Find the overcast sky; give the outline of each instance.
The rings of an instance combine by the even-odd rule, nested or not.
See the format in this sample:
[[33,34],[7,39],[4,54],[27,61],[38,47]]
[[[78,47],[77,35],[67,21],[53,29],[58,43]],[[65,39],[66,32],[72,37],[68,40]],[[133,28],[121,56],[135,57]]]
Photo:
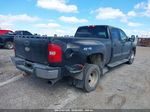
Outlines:
[[78,26],[89,25],[110,25],[122,28],[128,35],[132,35],[133,34],[141,36],[142,35],[150,35],[150,0],[0,0],[0,27],[3,29],[10,29],[14,31],[17,30],[27,30],[32,32],[33,33],[52,35],[54,34],[63,35],[73,35],[76,30]]

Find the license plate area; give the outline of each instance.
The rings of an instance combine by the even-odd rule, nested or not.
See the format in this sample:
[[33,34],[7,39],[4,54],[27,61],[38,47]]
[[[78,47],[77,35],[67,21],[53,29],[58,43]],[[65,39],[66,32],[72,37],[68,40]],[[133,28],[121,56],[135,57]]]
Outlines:
[[25,66],[28,68],[33,69],[33,63],[29,62],[25,62]]

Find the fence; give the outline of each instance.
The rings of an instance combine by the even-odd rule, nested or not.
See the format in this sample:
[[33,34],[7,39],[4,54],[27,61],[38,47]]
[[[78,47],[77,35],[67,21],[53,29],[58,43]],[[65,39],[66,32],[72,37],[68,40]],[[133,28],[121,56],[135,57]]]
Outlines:
[[150,38],[138,38],[138,43],[136,43],[140,46],[150,47]]

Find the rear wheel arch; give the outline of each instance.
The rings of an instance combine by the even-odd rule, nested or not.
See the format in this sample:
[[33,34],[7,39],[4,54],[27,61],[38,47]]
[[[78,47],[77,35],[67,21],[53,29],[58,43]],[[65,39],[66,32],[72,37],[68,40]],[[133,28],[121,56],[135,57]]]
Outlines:
[[87,55],[86,63],[91,64],[95,64],[99,66],[101,65],[99,65],[101,62],[102,66],[101,64],[102,67],[104,61],[104,57],[102,53],[94,53],[96,54],[92,54],[88,56]]
[[[100,78],[103,74],[102,73],[102,68],[103,58],[103,54],[99,53],[94,53],[96,54],[92,54],[88,56],[87,57],[86,62],[83,68],[83,72],[80,74],[78,75],[82,75],[82,79],[77,79],[75,78],[72,82],[72,84],[79,88],[81,88],[87,92],[89,92],[95,90],[99,83]],[[92,74],[94,73],[95,75]]]

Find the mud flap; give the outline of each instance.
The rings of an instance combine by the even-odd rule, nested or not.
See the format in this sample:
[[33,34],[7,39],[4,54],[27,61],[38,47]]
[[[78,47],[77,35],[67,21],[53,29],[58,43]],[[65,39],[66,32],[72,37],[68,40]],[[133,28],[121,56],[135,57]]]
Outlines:
[[65,66],[71,77],[76,78],[74,79],[82,80],[83,78],[83,72],[84,66],[80,64],[74,64],[76,65],[69,66]]
[[79,80],[83,80],[83,70],[82,72],[70,75],[72,76],[70,77],[72,77]]
[[69,80],[69,85],[71,86],[75,86],[77,88],[81,88],[82,89],[84,84],[83,80],[76,79],[72,77],[70,77]]

